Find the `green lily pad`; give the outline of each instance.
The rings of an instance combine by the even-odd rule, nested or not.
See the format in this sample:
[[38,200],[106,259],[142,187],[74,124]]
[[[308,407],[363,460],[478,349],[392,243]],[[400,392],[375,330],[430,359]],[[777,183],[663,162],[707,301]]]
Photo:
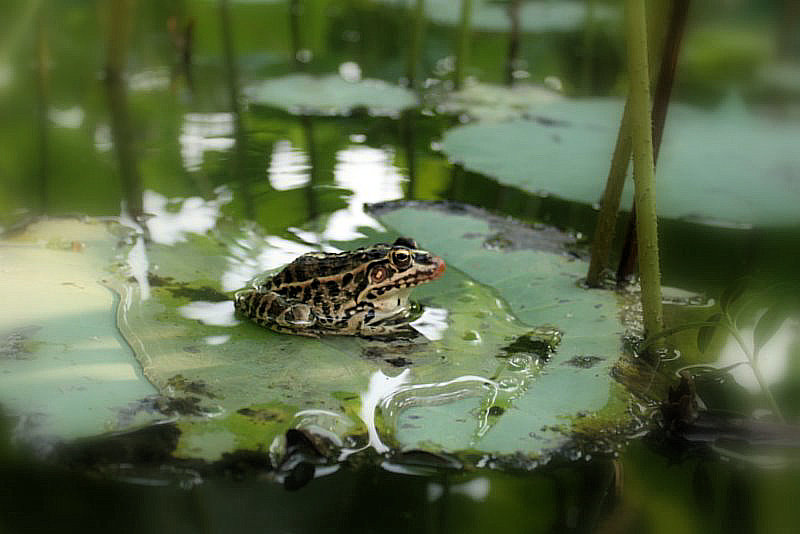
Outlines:
[[435,104],[436,111],[440,113],[464,114],[473,119],[491,121],[502,121],[520,117],[530,112],[541,105],[563,99],[562,95],[544,87],[532,85],[517,85],[513,87],[509,87],[480,83],[470,84],[462,90],[448,93],[442,101]]
[[118,254],[117,241],[128,239],[130,233],[118,225],[99,221],[83,222],[73,219],[40,221],[0,241],[0,262],[3,273],[0,277],[0,294],[3,304],[0,314],[0,402],[16,422],[16,438],[42,449],[59,440],[95,435],[106,431],[120,430],[157,419],[157,414],[133,408],[141,399],[158,393],[142,375],[141,369],[116,327],[115,309],[118,300],[110,286],[119,277],[110,270],[114,264],[126,259]]
[[[583,26],[587,18],[587,7],[585,2],[571,1],[548,1],[524,1],[520,8],[520,24],[523,31],[533,33],[540,32],[573,31]],[[508,14],[507,3],[490,0],[473,0],[472,27],[479,30],[492,31],[507,31],[510,27],[510,20]],[[425,5],[426,13],[430,20],[443,25],[458,25],[460,20],[461,2],[449,0],[426,0]],[[595,6],[593,15],[595,19],[612,20],[618,17],[618,11],[607,6]],[[417,0],[406,0],[402,2],[411,7]],[[383,0],[388,3],[397,4],[397,0]]]
[[[85,395],[71,387],[58,392],[57,399],[38,388],[29,388],[23,401],[50,407],[53,432],[60,439],[117,429],[167,416],[176,419],[180,434],[175,456],[213,461],[234,450],[269,451],[278,462],[283,454],[287,429],[300,429],[320,442],[330,460],[365,451],[388,453],[417,449],[454,455],[467,463],[533,467],[554,453],[608,451],[619,444],[618,430],[629,423],[627,393],[610,375],[621,354],[620,302],[614,292],[582,289],[580,282],[587,264],[564,251],[569,238],[553,230],[536,230],[492,218],[476,210],[394,205],[379,209],[379,219],[399,233],[419,236],[421,245],[443,256],[449,267],[443,277],[414,291],[422,315],[412,325],[423,334],[416,339],[392,342],[337,336],[315,339],[275,333],[234,315],[230,294],[259,270],[279,266],[305,250],[297,243],[262,235],[254,227],[234,228],[220,222],[211,232],[161,236],[153,232],[150,244],[114,223],[80,222],[58,223],[46,234],[40,224],[29,227],[25,243],[46,243],[22,247],[58,255],[18,260],[20,273],[30,260],[49,267],[80,259],[73,267],[49,269],[53,281],[28,292],[32,282],[24,277],[3,288],[3,296],[34,296],[29,308],[63,327],[36,339],[35,352],[45,374],[62,368],[61,353],[67,351],[72,367],[123,359],[131,381],[130,387],[115,376],[89,376],[94,387],[115,393],[79,410]],[[100,279],[120,293],[117,311],[106,300],[90,315],[78,298],[73,305],[58,294],[72,286],[57,287],[69,273],[68,282],[112,294],[97,283]],[[106,324],[118,345],[111,352],[105,342],[98,356],[69,336],[87,337]],[[0,401],[22,419],[33,414],[4,387]],[[21,358],[3,358],[0,366],[10,383],[19,378]],[[114,331],[114,318],[158,396],[141,376],[131,355]],[[72,252],[73,236],[97,235],[83,238],[85,252]],[[126,414],[123,422],[108,427],[106,414]],[[375,240],[392,240],[397,234],[390,232],[371,237]],[[54,345],[45,361],[42,343]],[[81,433],[65,431],[67,424],[77,424]],[[3,254],[18,245],[4,243]],[[17,329],[32,322],[22,318]]]
[[265,81],[250,87],[247,92],[251,103],[279,108],[293,114],[304,115],[346,115],[358,108],[365,108],[373,115],[393,115],[417,105],[417,99],[410,90],[389,84],[380,80],[367,79],[355,81],[348,81],[337,75],[330,75],[318,77],[305,74],[291,74],[286,76]]
[[[800,134],[800,122],[765,119],[746,112],[739,106],[730,105],[716,112],[704,112],[687,106],[673,105],[670,109],[657,169],[657,202],[660,216],[719,224],[776,225],[796,223],[800,217],[797,206],[800,201],[800,154],[795,148]],[[572,201],[595,204],[601,199],[622,110],[622,103],[614,100],[582,100],[548,104],[527,118],[500,123],[478,123],[455,128],[445,134],[441,148],[448,156],[468,169],[495,178],[500,182],[537,194],[550,194]],[[632,198],[632,184],[629,180],[624,193],[622,207],[629,210]]]
[[[377,209],[380,220],[400,233],[423,236],[422,245],[438,254],[478,283],[490,285],[508,305],[513,315],[528,326],[557,328],[560,341],[541,374],[510,396],[505,389],[505,378],[499,378],[479,395],[474,389],[466,392],[450,405],[441,402],[440,397],[459,384],[433,384],[412,386],[384,402],[384,411],[393,419],[398,446],[443,451],[463,451],[507,457],[539,459],[548,452],[576,444],[575,437],[585,431],[599,448],[605,433],[628,423],[627,406],[629,395],[611,377],[611,371],[621,355],[621,338],[624,328],[620,322],[618,297],[612,291],[583,289],[580,282],[588,267],[585,262],[570,256],[545,243],[541,235],[498,219],[494,220],[471,210],[461,213],[429,207],[390,207]],[[514,368],[516,356],[530,355],[530,345],[519,339],[507,347],[507,368]],[[436,228],[435,234],[425,229]]]

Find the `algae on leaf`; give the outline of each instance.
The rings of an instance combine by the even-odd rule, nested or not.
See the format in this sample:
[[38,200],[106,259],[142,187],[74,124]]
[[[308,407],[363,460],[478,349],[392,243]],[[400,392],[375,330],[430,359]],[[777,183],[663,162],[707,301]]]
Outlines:
[[[717,224],[774,225],[795,224],[800,218],[797,206],[800,201],[800,153],[796,149],[796,140],[800,134],[800,123],[789,120],[781,121],[754,116],[734,104],[714,112],[708,112],[681,105],[671,105],[659,157],[656,184],[659,216]],[[466,168],[535,194],[551,194],[568,200],[592,204],[600,201],[623,106],[621,101],[603,99],[554,102],[542,107],[526,118],[500,123],[480,123],[457,127],[445,133],[442,144],[443,152]],[[633,187],[629,182],[623,195],[622,207],[630,209]]]

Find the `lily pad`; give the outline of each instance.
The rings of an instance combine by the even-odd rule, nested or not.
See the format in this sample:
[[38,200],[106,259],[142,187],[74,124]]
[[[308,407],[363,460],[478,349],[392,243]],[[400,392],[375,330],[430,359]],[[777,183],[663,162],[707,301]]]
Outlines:
[[[418,236],[423,246],[443,256],[450,266],[443,277],[414,291],[422,314],[412,325],[423,334],[414,339],[391,341],[338,336],[315,339],[275,333],[234,315],[230,294],[256,272],[278,266],[306,250],[297,243],[260,234],[254,227],[234,228],[221,221],[210,233],[185,232],[177,239],[148,242],[113,223],[82,222],[56,226],[43,243],[40,225],[30,226],[28,242],[59,257],[40,265],[60,265],[72,254],[82,259],[68,281],[104,290],[97,280],[113,285],[120,296],[116,314],[108,301],[92,316],[58,296],[58,285],[70,270],[51,269],[53,281],[31,291],[53,291],[57,301],[37,292],[29,308],[75,331],[56,330],[38,341],[54,345],[50,360],[40,360],[47,374],[62,367],[58,352],[66,350],[76,368],[94,362],[95,354],[82,345],[70,346],[72,335],[87,336],[103,324],[109,325],[112,338],[114,318],[158,396],[143,379],[126,347],[98,351],[104,362],[119,357],[130,370],[132,389],[113,377],[89,377],[94,387],[114,393],[81,410],[75,407],[85,398],[72,387],[59,392],[58,400],[38,389],[28,389],[24,401],[51,407],[54,432],[62,439],[126,427],[122,424],[108,426],[106,414],[126,413],[128,426],[167,415],[176,420],[180,436],[174,456],[214,460],[235,450],[267,451],[280,462],[288,429],[299,429],[320,443],[329,461],[361,452],[395,453],[414,449],[457,456],[462,463],[534,467],[554,453],[608,451],[619,445],[618,429],[631,423],[628,412],[629,395],[610,375],[621,354],[620,302],[614,292],[582,289],[580,282],[587,264],[564,251],[570,238],[552,229],[535,230],[464,208],[457,210],[419,205],[392,205],[379,208],[379,218],[399,233]],[[1,400],[20,418],[32,416],[30,409],[3,388]],[[3,296],[27,294],[32,281],[22,278],[15,285],[3,286]],[[90,234],[102,229],[96,240],[83,239],[90,254],[72,251],[72,237]],[[16,368],[24,359],[5,359],[0,364],[11,382],[21,376]],[[398,235],[390,231],[371,238],[388,241]],[[79,419],[80,434],[64,430]],[[20,320],[18,330],[32,321]],[[31,262],[52,259],[36,256]]]
[[441,113],[464,114],[473,119],[492,121],[501,121],[520,117],[531,112],[537,107],[563,98],[561,94],[541,86],[529,85],[517,85],[513,87],[507,87],[481,83],[475,83],[469,85],[462,90],[448,93],[446,97],[435,105],[436,111]]
[[417,105],[417,99],[410,90],[389,84],[380,80],[369,79],[348,81],[338,75],[330,75],[318,77],[305,74],[291,74],[286,76],[265,81],[250,87],[247,92],[251,103],[279,108],[293,114],[304,115],[347,115],[357,108],[365,108],[373,115],[393,115]]
[[[585,431],[598,449],[607,445],[602,436],[629,423],[627,412],[628,394],[610,375],[621,354],[621,338],[624,328],[619,319],[620,301],[612,291],[583,289],[581,282],[587,267],[585,262],[545,244],[541,234],[501,220],[489,218],[476,210],[453,211],[422,206],[402,207],[390,205],[376,209],[380,220],[401,233],[424,236],[422,243],[477,282],[491,286],[508,305],[514,316],[529,326],[557,328],[560,340],[543,371],[520,392],[504,397],[504,378],[498,379],[488,398],[465,394],[451,405],[442,403],[438,396],[445,395],[454,384],[428,384],[427,389],[414,385],[384,401],[384,411],[394,419],[398,446],[444,451],[457,450],[514,458],[524,465],[552,451],[576,444],[575,438]],[[509,368],[514,366],[514,356],[531,354],[531,348],[522,337],[506,346]],[[484,418],[476,426],[475,413]]]
[[117,248],[118,241],[128,239],[131,233],[118,225],[99,221],[83,222],[75,219],[41,220],[21,232],[0,241],[0,294],[3,304],[0,314],[0,402],[16,422],[16,438],[44,451],[56,441],[94,435],[152,421],[161,415],[133,408],[141,400],[158,392],[143,376],[131,350],[116,328],[115,308],[118,300],[110,286],[119,276],[110,270],[116,263],[127,260]]
[[[524,1],[520,8],[520,24],[523,31],[533,33],[540,32],[573,31],[583,26],[587,19],[587,6],[585,2],[571,1],[548,1]],[[492,31],[507,31],[510,27],[510,20],[508,14],[508,3],[491,0],[473,0],[472,27],[479,30]],[[426,13],[430,20],[443,25],[458,25],[460,20],[461,2],[450,0],[426,0],[425,5]],[[618,11],[608,6],[595,6],[593,15],[596,20],[612,20],[618,17]],[[414,5],[416,0],[403,0],[409,6]],[[397,0],[383,0],[396,5]]]
[[[673,105],[670,109],[657,169],[657,201],[660,216],[718,224],[785,225],[796,223],[800,217],[796,208],[800,200],[800,154],[796,149],[796,139],[800,138],[800,122],[787,120],[781,121],[754,116],[735,104],[713,112],[707,112],[681,105]],[[501,123],[473,124],[455,128],[445,134],[441,148],[448,156],[468,169],[495,178],[500,182],[537,194],[551,194],[568,200],[596,204],[601,198],[622,110],[622,103],[615,100],[581,100],[551,103],[526,118]],[[623,209],[631,208],[632,184],[629,180],[623,198]]]

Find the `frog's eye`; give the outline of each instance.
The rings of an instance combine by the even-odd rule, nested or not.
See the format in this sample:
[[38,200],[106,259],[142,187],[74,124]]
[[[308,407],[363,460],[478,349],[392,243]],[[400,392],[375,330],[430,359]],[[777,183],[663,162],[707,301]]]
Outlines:
[[383,267],[378,267],[373,269],[370,275],[373,282],[378,283],[384,281],[387,277],[387,270]]
[[393,263],[399,267],[403,268],[407,266],[410,262],[411,258],[411,252],[405,249],[397,249],[392,252],[392,257]]

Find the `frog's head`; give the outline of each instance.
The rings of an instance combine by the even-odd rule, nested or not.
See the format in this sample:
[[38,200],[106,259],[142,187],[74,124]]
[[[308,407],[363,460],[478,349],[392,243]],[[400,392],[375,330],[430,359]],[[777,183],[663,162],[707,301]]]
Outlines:
[[418,248],[416,242],[412,238],[400,237],[391,245],[381,244],[374,247],[381,251],[380,258],[370,261],[366,270],[366,286],[359,294],[357,300],[361,301],[365,300],[371,302],[379,309],[388,309],[393,307],[405,305],[412,288],[435,279],[445,271],[445,262],[440,258]]

